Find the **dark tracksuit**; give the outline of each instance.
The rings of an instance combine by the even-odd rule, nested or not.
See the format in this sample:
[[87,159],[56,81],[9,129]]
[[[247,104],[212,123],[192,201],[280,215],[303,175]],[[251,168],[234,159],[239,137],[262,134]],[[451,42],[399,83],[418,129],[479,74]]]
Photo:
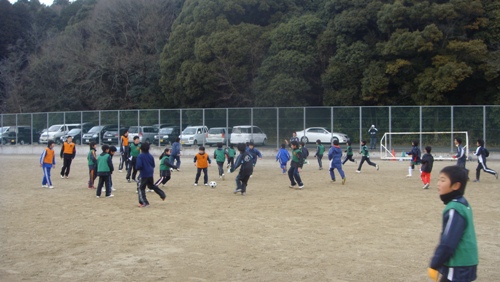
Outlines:
[[162,155],[160,158],[160,178],[156,181],[155,185],[158,186],[161,184],[166,184],[171,178],[171,168],[178,169],[178,167],[173,164],[170,160],[170,155]]
[[234,148],[233,148],[230,147],[226,149],[227,161],[228,162],[227,167],[232,167],[234,164],[235,151]]
[[[172,145],[170,158],[170,162],[173,164],[175,163],[175,165],[179,168],[180,168],[181,162],[180,156],[181,148],[181,144],[178,142],[174,142]],[[176,162],[174,162],[175,160]]]
[[292,151],[292,152],[290,168],[288,171],[288,176],[291,183],[291,186],[295,186],[297,183],[300,187],[304,185],[303,184],[298,169],[302,168],[304,160],[302,156],[302,149],[298,148]]
[[478,165],[476,169],[476,180],[479,180],[480,178],[480,171],[483,170],[488,173],[496,176],[497,174],[497,172],[487,167],[486,162],[487,158],[486,158],[484,150],[482,146],[479,146],[476,150],[475,155],[478,157],[477,162],[478,160]]
[[463,168],[466,168],[466,156],[465,151],[462,145],[460,143],[457,147],[457,153],[455,156],[457,160],[457,161],[456,165]]
[[369,153],[368,149],[366,145],[363,145],[361,149],[362,158],[358,167],[357,171],[361,171],[361,168],[363,164],[365,161],[371,166],[377,167],[376,163],[371,162],[370,160]]
[[70,172],[70,168],[72,161],[76,154],[75,142],[70,144],[66,142],[64,142],[61,148],[60,155],[60,156],[63,160],[63,166],[61,170],[61,176],[68,176]]
[[119,170],[122,170],[125,164],[125,168],[128,173],[129,167],[130,148],[128,142],[128,137],[123,135],[121,137],[121,141],[120,152],[121,154],[120,159]]
[[325,150],[324,145],[321,144],[317,146],[317,151],[316,149],[315,157],[317,158],[318,164],[320,169],[322,169],[322,160],[324,153]]
[[130,144],[130,153],[131,159],[129,163],[129,167],[127,172],[126,179],[130,181],[130,177],[132,177],[132,180],[136,180],[137,169],[136,168],[136,162],[137,158],[140,153],[141,142],[136,145],[135,143],[131,143],[133,144]]
[[111,157],[108,153],[104,152],[98,156],[96,165],[97,176],[99,176],[99,181],[96,193],[100,198],[103,185],[105,185],[106,192],[105,193],[106,197],[111,195],[111,188],[110,177],[114,169]]
[[254,148],[247,147],[247,152],[249,152],[253,159],[253,166],[255,166],[257,162],[257,158],[262,158],[262,154],[261,153],[258,149],[254,147]]
[[146,185],[150,189],[155,191],[160,197],[163,201],[166,197],[164,191],[154,184],[154,180],[153,179],[155,163],[154,158],[149,152],[145,153],[142,153],[137,156],[135,168],[140,171],[139,178],[140,176],[140,185],[138,191],[138,196],[139,204],[143,206],[148,206],[149,204],[146,195]]
[[234,172],[237,168],[241,166],[239,173],[235,179],[237,187],[235,193],[239,192],[243,193],[241,194],[246,193],[246,189],[249,179],[253,172],[253,166],[254,166],[252,158],[253,158],[249,152],[243,152],[238,155],[234,165],[230,169],[230,173]]

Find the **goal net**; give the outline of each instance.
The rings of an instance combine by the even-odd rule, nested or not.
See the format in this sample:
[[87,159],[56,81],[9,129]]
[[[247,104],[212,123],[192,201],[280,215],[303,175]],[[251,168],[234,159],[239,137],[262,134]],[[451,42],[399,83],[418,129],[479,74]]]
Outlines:
[[435,160],[453,160],[453,157],[456,153],[456,148],[454,144],[454,140],[457,136],[462,139],[462,145],[464,148],[467,159],[469,159],[469,146],[468,131],[457,131],[455,132],[386,132],[380,140],[380,158],[384,160],[397,160],[401,161],[406,160],[411,160],[411,157],[405,153],[411,151],[413,141],[418,141],[422,156],[425,152],[424,149],[427,145],[432,147],[431,153]]

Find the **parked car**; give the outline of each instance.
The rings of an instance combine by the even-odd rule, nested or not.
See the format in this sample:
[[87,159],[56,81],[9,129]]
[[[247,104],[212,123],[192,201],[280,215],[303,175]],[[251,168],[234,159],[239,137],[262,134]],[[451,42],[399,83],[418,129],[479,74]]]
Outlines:
[[82,132],[81,128],[73,128],[66,134],[60,137],[60,142],[63,143],[67,140],[68,136],[71,136],[72,138],[72,142],[80,145],[82,140]]
[[157,145],[164,145],[171,144],[179,137],[180,133],[180,128],[177,126],[170,126],[172,127],[168,127],[160,128],[158,134],[154,136],[154,144]]
[[98,144],[102,143],[103,138],[106,131],[111,131],[115,130],[116,131],[118,127],[117,125],[101,125],[99,126],[95,126],[90,129],[87,133],[83,134],[83,135],[82,139],[84,144],[90,144],[92,141]]
[[206,136],[208,132],[208,128],[205,126],[187,126],[182,132],[180,136],[182,146],[183,145],[193,145],[204,144],[206,140]]
[[214,127],[209,129],[206,139],[206,144],[210,146],[212,145],[216,145],[218,143],[227,144],[230,142],[230,138],[232,130],[231,128],[221,127]]
[[139,139],[141,143],[143,142],[150,143],[154,141],[154,137],[159,131],[158,127],[150,126],[132,126],[128,128],[129,133],[128,138],[129,138],[129,142],[133,142],[133,138],[138,135],[140,139]]
[[44,143],[46,144],[49,140],[53,140],[54,141],[59,145],[61,141],[60,137],[63,136],[68,133],[71,129],[75,128],[79,128],[83,130],[83,132],[85,132],[89,130],[92,126],[93,125],[89,123],[85,123],[81,124],[77,123],[75,124],[59,124],[53,125],[49,127],[47,132],[42,133],[39,139],[39,143]]
[[31,144],[33,140],[38,140],[40,133],[35,129],[33,129],[29,126],[20,125],[18,126],[14,126],[2,127],[0,130],[1,140],[2,144],[15,144],[17,143],[22,145],[25,144]]
[[267,141],[267,136],[259,127],[255,126],[245,125],[240,126],[233,126],[230,141],[231,144],[245,143],[250,142],[254,142],[254,144],[258,144],[265,145]]
[[104,133],[103,136],[102,143],[105,144],[111,145],[114,144],[120,145],[120,136],[129,128],[125,127],[121,127],[119,131],[119,133],[117,129],[113,130],[109,130]]
[[333,143],[334,140],[338,140],[340,144],[344,144],[351,140],[350,139],[347,134],[335,132],[330,132],[322,127],[311,127],[301,131],[297,131],[297,136],[301,142],[308,143],[315,143],[319,139],[322,143],[329,144]]

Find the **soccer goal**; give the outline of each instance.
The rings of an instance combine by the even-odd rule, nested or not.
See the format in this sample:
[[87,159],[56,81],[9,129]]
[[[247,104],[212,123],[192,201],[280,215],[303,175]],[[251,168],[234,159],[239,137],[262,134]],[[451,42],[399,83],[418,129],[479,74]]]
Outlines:
[[419,146],[423,156],[424,152],[424,148],[427,146],[432,146],[432,154],[435,160],[453,160],[453,156],[457,153],[454,144],[454,138],[459,137],[462,139],[462,145],[464,148],[467,159],[469,159],[469,140],[467,131],[456,131],[454,132],[386,132],[380,140],[380,158],[384,160],[396,160],[401,161],[406,160],[410,160],[412,156],[407,156],[406,153],[411,150],[411,145],[414,140],[419,141]]

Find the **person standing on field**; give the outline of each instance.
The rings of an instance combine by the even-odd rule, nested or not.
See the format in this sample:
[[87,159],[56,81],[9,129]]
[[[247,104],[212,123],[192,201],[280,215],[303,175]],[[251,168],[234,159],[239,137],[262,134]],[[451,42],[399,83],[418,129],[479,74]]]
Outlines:
[[63,159],[63,166],[61,170],[61,178],[67,178],[69,177],[70,169],[72,161],[75,157],[76,153],[75,143],[72,142],[72,136],[68,136],[66,140],[63,144],[61,148],[60,155],[61,159]]
[[376,125],[371,125],[371,126],[368,131],[368,132],[370,136],[370,149],[376,149],[377,135],[378,129],[374,126]]

